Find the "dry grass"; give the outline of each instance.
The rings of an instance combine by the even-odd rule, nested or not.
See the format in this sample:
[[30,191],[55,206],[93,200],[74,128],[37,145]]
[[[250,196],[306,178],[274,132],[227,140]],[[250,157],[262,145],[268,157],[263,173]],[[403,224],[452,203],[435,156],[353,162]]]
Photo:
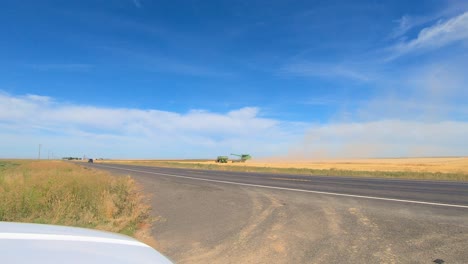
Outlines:
[[468,181],[468,157],[446,157],[444,158],[408,158],[376,159],[304,160],[266,159],[260,159],[250,160],[245,163],[236,163],[218,164],[213,161],[193,161],[181,160],[177,161],[145,160],[124,160],[118,161],[114,160],[106,162],[159,166],[188,168],[253,172],[287,173],[313,175],[355,176],[372,177],[401,178],[418,179],[445,180]]
[[144,197],[131,177],[116,177],[101,171],[88,169],[71,163],[60,161],[0,161],[0,221],[6,221],[42,223],[92,228],[132,235],[144,235],[142,230],[148,229],[151,221],[149,214],[150,207],[146,205]]

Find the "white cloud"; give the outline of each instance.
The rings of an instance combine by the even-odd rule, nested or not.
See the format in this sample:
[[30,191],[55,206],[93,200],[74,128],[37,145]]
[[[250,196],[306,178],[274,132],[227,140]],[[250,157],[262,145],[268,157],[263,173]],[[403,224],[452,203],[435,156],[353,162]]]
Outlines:
[[0,93],[0,141],[1,157],[36,157],[38,143],[43,144],[44,150],[50,150],[57,156],[80,156],[84,154],[95,157],[124,158],[191,158],[208,157],[235,152],[245,152],[257,156],[280,156],[288,152],[292,155],[307,157],[405,156],[410,155],[468,155],[468,122],[444,120],[412,120],[386,119],[366,121],[338,121],[321,124],[298,123],[262,117],[260,109],[256,107],[246,107],[223,113],[215,113],[204,110],[193,110],[186,113],[179,113],[166,111],[88,106],[59,102],[52,98],[36,95],[17,96]]
[[[456,42],[468,40],[468,12],[465,12],[446,21],[439,21],[434,25],[425,28],[421,30],[416,38],[408,41],[399,43],[391,48],[393,55],[388,59],[393,59],[407,53],[424,51],[439,48]],[[403,22],[403,28],[401,29],[409,28],[409,25],[406,25],[406,22]]]
[[[112,148],[119,149],[122,144],[128,148],[132,156],[142,157],[140,153],[148,153],[150,148],[155,148],[154,156],[167,157],[167,152],[161,152],[157,148],[168,149],[180,156],[202,156],[217,153],[221,154],[233,151],[249,152],[258,154],[268,149],[273,149],[288,143],[290,138],[303,133],[303,128],[298,124],[291,123],[284,126],[281,121],[260,117],[260,108],[252,107],[247,107],[230,111],[226,113],[215,113],[207,111],[193,110],[186,113],[178,113],[151,109],[151,110],[86,106],[56,102],[50,98],[36,95],[16,96],[5,94],[0,94],[0,146],[10,143],[5,141],[8,137],[24,137],[15,144],[22,144],[32,138],[40,138],[45,141],[62,143],[49,143],[55,146],[64,144],[69,146],[69,151],[77,147],[77,142],[88,140],[87,146],[102,146],[102,142],[108,143],[107,149]],[[114,156],[108,150],[103,156]],[[70,142],[64,143],[64,138],[69,138]],[[136,142],[131,144],[125,142]]]

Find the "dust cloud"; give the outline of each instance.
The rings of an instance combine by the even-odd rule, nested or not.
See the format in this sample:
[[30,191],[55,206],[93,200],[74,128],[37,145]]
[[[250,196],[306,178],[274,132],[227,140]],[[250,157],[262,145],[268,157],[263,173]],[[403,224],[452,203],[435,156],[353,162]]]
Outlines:
[[378,94],[372,99],[362,103],[354,109],[336,113],[336,117],[323,124],[313,124],[306,132],[301,142],[290,147],[287,154],[281,159],[301,159],[306,160],[344,158],[403,157],[456,156],[468,156],[468,123],[466,119],[468,115],[468,104],[466,100],[468,96],[468,80],[462,69],[466,69],[468,65],[467,60],[457,60],[431,65],[413,70],[393,80],[379,82],[386,92]]

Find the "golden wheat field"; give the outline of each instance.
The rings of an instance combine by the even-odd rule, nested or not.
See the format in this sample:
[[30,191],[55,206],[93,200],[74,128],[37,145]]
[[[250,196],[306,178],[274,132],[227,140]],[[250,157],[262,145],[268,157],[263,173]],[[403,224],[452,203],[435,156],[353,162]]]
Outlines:
[[[321,169],[351,170],[356,171],[400,171],[423,172],[465,173],[468,174],[468,157],[461,158],[403,158],[381,159],[350,159],[328,160],[319,160],[309,161],[303,160],[299,161],[286,161],[278,159],[269,159],[248,161],[246,165],[250,166],[261,167],[286,168],[298,168]],[[242,163],[228,163],[232,165],[238,166]]]
[[[430,172],[457,173],[468,174],[468,157],[436,157],[434,158],[379,158],[357,159],[338,159],[316,160],[295,160],[276,158],[266,158],[249,160],[245,163],[235,163],[219,164],[220,165],[257,167],[286,168],[328,169],[362,171],[398,171],[421,172]],[[119,161],[114,160],[106,162],[138,163],[151,165],[152,162],[159,162],[155,160],[121,160]],[[218,164],[214,161],[200,160],[177,160],[177,162],[184,163]]]

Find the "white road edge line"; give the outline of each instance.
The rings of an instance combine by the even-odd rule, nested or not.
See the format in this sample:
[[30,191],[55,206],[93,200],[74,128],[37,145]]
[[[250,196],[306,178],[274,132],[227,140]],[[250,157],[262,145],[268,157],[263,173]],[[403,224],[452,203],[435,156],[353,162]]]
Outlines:
[[4,239],[7,240],[38,240],[45,241],[43,240],[56,241],[62,241],[85,242],[90,242],[112,244],[117,244],[134,246],[147,247],[151,247],[143,243],[136,241],[117,239],[97,237],[84,236],[68,235],[42,234],[30,233],[0,233],[0,240]]
[[389,198],[378,197],[358,195],[347,194],[330,192],[318,191],[308,190],[289,188],[260,185],[255,184],[241,183],[226,181],[206,179],[180,175],[161,173],[154,172],[122,168],[105,165],[98,165],[101,167],[105,167],[114,169],[130,171],[150,174],[181,178],[196,180],[211,182],[229,184],[245,186],[255,187],[282,190],[320,194],[329,195],[347,197],[359,198],[376,200],[380,200],[398,202],[408,203],[429,205],[442,206],[449,207],[462,208],[468,209],[467,205],[448,204],[442,203],[428,202],[412,200],[397,199]]

